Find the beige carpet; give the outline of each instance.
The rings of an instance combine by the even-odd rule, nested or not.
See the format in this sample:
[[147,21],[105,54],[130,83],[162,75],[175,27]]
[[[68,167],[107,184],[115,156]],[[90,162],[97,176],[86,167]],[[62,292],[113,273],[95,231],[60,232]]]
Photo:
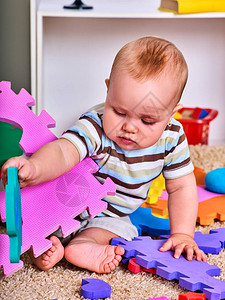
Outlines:
[[[100,275],[77,268],[68,263],[64,260],[57,264],[52,270],[45,272],[39,270],[31,263],[29,258],[26,253],[21,256],[24,263],[23,268],[8,278],[4,278],[3,274],[3,270],[0,270],[0,299],[9,300],[13,299],[34,300],[45,300],[58,298],[58,300],[75,299],[83,299],[80,296],[81,278],[99,278],[109,283],[112,288],[112,292],[111,297],[106,299],[119,300],[127,299],[142,300],[152,298],[165,296],[173,300],[178,299],[178,295],[187,291],[179,286],[175,280],[168,281],[158,276],[143,272],[136,274],[131,273],[126,267],[121,264],[114,272],[104,275]],[[225,167],[225,146],[190,146],[191,154],[194,165],[202,168],[207,172],[213,169],[221,167]],[[225,251],[223,250],[217,255],[208,255],[208,263],[218,265],[221,269],[221,275],[218,279],[225,280]],[[210,229],[214,228],[225,227],[225,222],[216,222],[209,226],[196,226],[196,230],[204,233],[208,233]],[[2,223],[0,229],[1,234],[6,231]]]

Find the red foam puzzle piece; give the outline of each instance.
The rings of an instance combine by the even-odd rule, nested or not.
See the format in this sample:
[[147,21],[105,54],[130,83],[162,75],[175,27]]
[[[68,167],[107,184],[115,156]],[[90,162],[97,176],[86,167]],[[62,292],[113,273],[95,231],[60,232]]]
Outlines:
[[203,293],[188,292],[184,294],[181,294],[179,295],[178,300],[205,300],[206,298],[205,294]]

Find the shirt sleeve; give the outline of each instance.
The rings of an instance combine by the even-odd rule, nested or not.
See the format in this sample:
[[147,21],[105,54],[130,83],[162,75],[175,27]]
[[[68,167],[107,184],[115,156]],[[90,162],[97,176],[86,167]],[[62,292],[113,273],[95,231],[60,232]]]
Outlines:
[[102,141],[102,122],[101,118],[97,113],[89,111],[81,116],[79,120],[77,121],[75,125],[68,129],[61,137],[67,139],[72,142],[77,149],[80,155],[80,161],[87,157],[91,156],[96,154],[101,147]]
[[190,173],[194,170],[194,168],[190,158],[190,153],[187,141],[182,125],[178,121],[174,120],[166,129],[171,132],[168,136],[167,141],[165,146],[166,148],[166,154],[164,159],[163,176],[167,179],[173,179],[181,177]]

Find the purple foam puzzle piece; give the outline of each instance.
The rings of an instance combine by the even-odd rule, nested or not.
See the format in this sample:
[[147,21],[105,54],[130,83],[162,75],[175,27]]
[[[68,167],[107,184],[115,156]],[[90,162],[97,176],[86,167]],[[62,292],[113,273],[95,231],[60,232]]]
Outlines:
[[[23,221],[22,230],[22,244],[21,253],[25,252],[32,247],[35,257],[39,256],[50,248],[52,244],[50,240],[45,238],[61,227],[63,237],[67,236],[80,227],[80,223],[73,219],[87,209],[91,218],[95,216],[107,208],[107,203],[101,200],[105,195],[115,195],[116,186],[108,177],[103,185],[90,173],[95,173],[98,169],[97,165],[91,158],[87,158],[77,165],[70,171],[54,180],[34,186],[21,189],[21,195],[22,217]],[[0,260],[0,264],[4,269],[5,276],[12,274],[13,270],[17,270],[13,263],[9,266],[9,261],[4,259]],[[0,203],[4,202],[4,192],[0,192]],[[1,211],[2,221],[5,221],[5,211]],[[6,272],[10,267],[12,271]]]
[[[217,228],[219,229],[210,230],[210,233],[208,234],[202,234],[202,232],[195,232],[195,234],[194,239],[200,249],[204,251],[206,253],[214,254],[218,254],[221,250],[221,249],[225,247],[225,228]],[[168,239],[169,237],[169,235],[161,235],[160,238],[163,239]]]
[[39,116],[35,115],[29,107],[35,105],[35,100],[31,96],[25,89],[21,89],[18,95],[13,92],[11,88],[11,83],[6,81],[0,81],[0,121],[9,123],[18,127],[23,131],[22,137],[19,144],[21,148],[28,157],[40,147],[48,142],[55,140],[56,136],[48,129],[56,126],[53,118],[44,110],[43,110]]
[[210,276],[218,276],[220,273],[220,269],[215,265],[210,265],[205,262],[193,260],[189,261],[182,256],[178,259],[174,259],[172,251],[162,252],[158,250],[163,244],[165,240],[153,240],[147,236],[135,238],[133,241],[127,241],[122,238],[115,238],[111,241],[113,245],[121,245],[125,250],[124,257],[136,257],[136,263],[147,269],[152,268],[156,268],[156,274],[170,280],[175,279],[179,280],[179,285],[191,291],[202,290],[206,295],[207,299],[213,300],[217,300],[225,297],[225,282],[212,277]]
[[109,284],[102,280],[94,278],[89,278],[87,279],[82,279],[81,294],[84,298],[93,299],[106,298],[111,296],[111,287]]

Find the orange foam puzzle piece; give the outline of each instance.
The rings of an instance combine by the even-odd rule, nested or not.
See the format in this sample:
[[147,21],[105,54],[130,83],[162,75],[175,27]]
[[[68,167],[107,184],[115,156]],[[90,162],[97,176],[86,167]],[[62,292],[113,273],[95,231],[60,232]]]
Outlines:
[[202,225],[209,225],[213,223],[214,223],[214,219],[219,219],[217,220],[224,221],[225,219],[225,204],[224,206],[225,200],[225,195],[219,195],[221,196],[212,197],[212,198],[199,203],[198,214],[197,218],[197,222]]

